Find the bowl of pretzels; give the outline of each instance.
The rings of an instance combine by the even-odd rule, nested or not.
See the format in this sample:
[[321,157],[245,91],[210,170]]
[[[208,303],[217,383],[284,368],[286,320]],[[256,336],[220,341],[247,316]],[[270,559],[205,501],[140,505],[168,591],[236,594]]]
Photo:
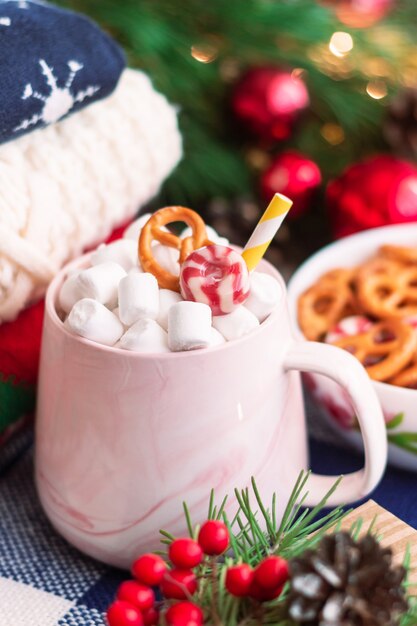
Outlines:
[[[297,336],[310,340],[329,343],[352,353],[363,365],[373,382],[384,413],[389,444],[389,461],[395,465],[417,471],[417,222],[368,230],[340,240],[327,246],[308,259],[293,276],[288,287],[288,301]],[[355,414],[347,396],[338,384],[318,374],[304,374],[304,382],[308,396],[312,399],[319,416],[328,429],[356,447],[361,448],[361,439]]]

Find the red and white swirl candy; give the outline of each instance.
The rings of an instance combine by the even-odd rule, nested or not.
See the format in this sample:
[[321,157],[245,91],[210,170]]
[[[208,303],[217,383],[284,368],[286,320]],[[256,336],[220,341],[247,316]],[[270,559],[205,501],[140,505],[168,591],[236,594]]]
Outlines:
[[184,299],[203,303],[209,305],[214,316],[223,315],[230,313],[244,302],[248,298],[250,287],[250,278],[246,264],[241,255],[231,248],[226,246],[213,244],[196,250],[189,255],[181,267],[180,280],[181,293]]
[[347,336],[355,336],[367,332],[372,327],[373,323],[369,318],[359,315],[355,316],[350,316],[343,319],[336,324],[327,334],[325,338],[325,343],[333,343]]

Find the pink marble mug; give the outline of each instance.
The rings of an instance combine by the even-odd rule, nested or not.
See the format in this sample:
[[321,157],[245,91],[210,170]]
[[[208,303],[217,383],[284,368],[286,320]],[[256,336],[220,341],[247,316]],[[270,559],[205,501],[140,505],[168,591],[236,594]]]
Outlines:
[[[67,540],[86,553],[110,564],[127,568],[140,553],[159,548],[158,530],[163,528],[178,536],[186,533],[181,501],[186,501],[196,523],[206,519],[209,493],[213,487],[219,502],[226,493],[230,494],[229,508],[235,507],[233,488],[246,486],[253,475],[265,500],[269,502],[274,491],[278,493],[278,505],[283,508],[300,470],[308,468],[305,419],[299,370],[321,373],[340,383],[349,394],[362,431],[365,450],[365,469],[346,476],[329,503],[349,502],[364,496],[374,488],[384,471],[387,449],[384,421],[375,393],[363,368],[353,356],[332,346],[295,340],[291,331],[284,283],[276,270],[263,260],[259,269],[274,275],[281,285],[282,297],[279,307],[259,328],[243,338],[214,348],[184,353],[138,354],[93,343],[69,333],[56,312],[57,294],[68,271],[86,264],[87,256],[67,266],[53,281],[47,293],[41,359],[36,428],[36,481],[43,508],[54,526]],[[309,482],[309,503],[316,503],[335,481],[334,477],[312,475]]]

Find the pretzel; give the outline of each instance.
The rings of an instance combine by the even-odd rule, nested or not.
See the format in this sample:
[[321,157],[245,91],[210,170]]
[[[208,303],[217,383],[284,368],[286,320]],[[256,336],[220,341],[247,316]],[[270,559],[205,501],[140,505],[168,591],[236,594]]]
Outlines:
[[338,268],[331,270],[322,275],[318,282],[321,283],[334,283],[342,284],[345,286],[352,286],[354,281],[355,273],[355,268]]
[[384,245],[380,247],[380,254],[384,257],[407,264],[417,264],[417,247],[410,247],[390,245]]
[[[179,263],[183,263],[192,251],[211,243],[208,239],[204,220],[195,212],[188,208],[180,206],[169,206],[159,210],[152,215],[141,230],[138,247],[138,255],[143,269],[156,277],[160,288],[164,288],[179,292],[179,277],[164,269],[154,258],[152,252],[152,241],[155,240],[165,245],[176,249],[180,251]],[[192,235],[183,239],[166,230],[161,229],[171,222],[185,222],[192,230]]]
[[391,384],[396,386],[417,389],[417,357],[411,365],[402,371],[389,381]]
[[322,339],[332,326],[344,317],[349,316],[357,312],[352,285],[354,274],[354,269],[339,269],[330,270],[320,278],[318,282],[302,294],[298,302],[298,317],[301,328],[307,339],[316,341]]
[[355,280],[355,284],[366,279],[371,275],[395,275],[404,268],[404,264],[398,261],[398,259],[394,259],[377,256],[364,263],[358,268]]
[[400,271],[382,273],[374,272],[368,272],[362,273],[357,282],[357,294],[358,300],[365,312],[378,318],[403,318],[407,316],[412,316],[417,314],[417,267],[408,267],[402,266]]
[[319,282],[301,295],[298,302],[298,319],[302,330],[307,339],[316,341],[322,339],[331,327],[342,318],[353,314],[354,310],[351,291],[347,285],[329,282]]
[[417,349],[417,336],[411,327],[394,318],[377,323],[368,331],[355,336],[347,336],[336,341],[332,344],[350,352],[363,364],[371,378],[378,381],[386,381],[396,376],[405,367],[410,363]]

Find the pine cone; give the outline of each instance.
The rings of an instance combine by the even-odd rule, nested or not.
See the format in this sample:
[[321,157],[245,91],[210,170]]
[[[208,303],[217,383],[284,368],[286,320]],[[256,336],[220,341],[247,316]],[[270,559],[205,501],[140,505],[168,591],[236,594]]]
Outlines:
[[399,617],[407,611],[408,605],[402,583],[405,577],[405,569],[400,566],[393,566],[391,549],[383,548],[373,536],[367,535],[356,543],[348,533],[340,532],[333,535],[323,537],[316,550],[309,550],[290,561],[290,576],[291,588],[288,600],[288,614],[295,622],[307,626],[397,626]]
[[383,128],[385,139],[397,155],[409,158],[417,158],[417,89],[410,89],[400,91],[391,102],[387,112],[387,116],[384,123]]

